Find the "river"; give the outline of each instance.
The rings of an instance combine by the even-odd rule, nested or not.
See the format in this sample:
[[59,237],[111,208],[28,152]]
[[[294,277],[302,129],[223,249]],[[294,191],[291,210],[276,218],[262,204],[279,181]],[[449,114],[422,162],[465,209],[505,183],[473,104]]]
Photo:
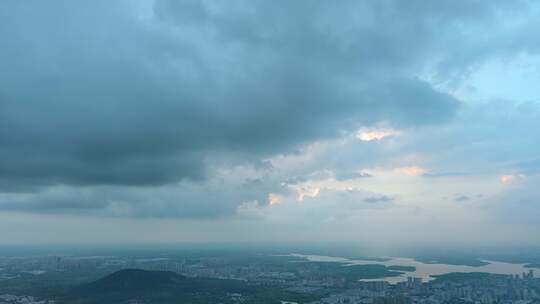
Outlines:
[[[386,266],[391,266],[395,265],[404,266],[412,266],[416,268],[416,271],[404,272],[402,275],[394,277],[386,277],[375,279],[365,279],[361,281],[379,281],[383,280],[393,284],[407,280],[407,277],[420,277],[425,281],[433,280],[433,275],[439,275],[448,273],[459,272],[465,273],[470,272],[482,272],[500,274],[520,275],[524,272],[528,272],[530,269],[539,270],[534,268],[526,268],[525,264],[507,263],[505,262],[482,260],[489,264],[482,266],[476,266],[454,265],[434,263],[422,263],[411,258],[395,257],[384,257],[386,261],[380,261],[356,259],[351,259],[340,257],[336,257],[313,255],[292,254],[293,256],[305,258],[310,261],[319,262],[339,262],[345,265],[357,265],[378,264]],[[539,273],[535,273],[535,277],[539,277]]]

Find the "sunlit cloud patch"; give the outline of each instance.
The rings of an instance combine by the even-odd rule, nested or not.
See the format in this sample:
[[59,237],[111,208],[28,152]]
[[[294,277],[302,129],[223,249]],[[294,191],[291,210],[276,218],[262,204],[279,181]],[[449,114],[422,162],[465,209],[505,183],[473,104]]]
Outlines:
[[504,184],[513,184],[523,182],[527,180],[527,176],[523,174],[519,173],[517,174],[509,174],[501,175],[499,178],[500,182]]
[[427,173],[427,170],[424,168],[416,166],[411,166],[409,167],[405,167],[397,168],[396,171],[397,171],[404,174],[412,176],[419,176],[423,175]]
[[402,131],[397,130],[393,129],[362,129],[357,132],[356,136],[359,140],[364,141],[379,141],[384,139],[384,138],[401,135]]

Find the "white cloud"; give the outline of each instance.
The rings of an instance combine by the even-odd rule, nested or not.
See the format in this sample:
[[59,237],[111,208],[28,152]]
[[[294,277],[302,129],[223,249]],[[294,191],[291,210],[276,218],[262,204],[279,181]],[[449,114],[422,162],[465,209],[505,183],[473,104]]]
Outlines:
[[387,137],[401,135],[402,131],[397,130],[393,129],[362,129],[357,132],[357,133],[356,137],[362,141],[366,141],[381,140]]
[[275,193],[270,193],[268,196],[268,204],[271,205],[277,205],[282,203],[283,201],[283,196],[280,195]]
[[421,167],[415,166],[411,166],[409,167],[405,167],[397,168],[396,171],[397,171],[404,174],[412,176],[419,176],[424,174],[428,171],[427,170]]
[[319,194],[321,189],[317,187],[318,188],[299,188],[298,191],[298,199],[296,199],[300,202],[303,202],[305,197],[312,197],[310,198],[317,197]]
[[527,180],[527,176],[523,174],[519,173],[517,174],[505,174],[500,176],[499,179],[501,183],[506,184],[513,184],[522,182]]

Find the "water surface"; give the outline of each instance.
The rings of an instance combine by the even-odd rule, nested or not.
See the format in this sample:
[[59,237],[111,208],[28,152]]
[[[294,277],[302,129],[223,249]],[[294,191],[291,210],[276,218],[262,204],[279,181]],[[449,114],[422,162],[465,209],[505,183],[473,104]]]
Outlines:
[[414,271],[405,271],[402,275],[394,277],[384,277],[376,279],[364,279],[360,281],[379,281],[383,280],[393,284],[399,282],[406,281],[408,276],[415,277],[420,277],[425,281],[429,281],[435,279],[431,276],[457,272],[465,273],[474,272],[483,272],[497,274],[520,275],[524,272],[528,272],[530,268],[535,270],[535,277],[539,277],[540,273],[538,269],[525,267],[526,264],[506,263],[506,262],[483,260],[488,265],[480,266],[452,265],[439,263],[422,263],[411,258],[395,257],[383,257],[388,260],[382,261],[355,259],[351,259],[339,257],[312,255],[292,254],[295,256],[305,258],[310,261],[319,262],[339,262],[348,265],[360,265],[377,264],[387,266],[412,266],[417,269]]

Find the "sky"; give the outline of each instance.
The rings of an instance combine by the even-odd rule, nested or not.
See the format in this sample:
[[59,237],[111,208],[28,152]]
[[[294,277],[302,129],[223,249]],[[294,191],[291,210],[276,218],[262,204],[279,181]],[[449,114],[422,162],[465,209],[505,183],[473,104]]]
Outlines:
[[499,244],[540,245],[540,35],[540,4],[536,1],[273,1],[119,1],[8,1],[0,1],[0,244],[221,242],[282,241],[330,241],[393,246],[397,244]]

